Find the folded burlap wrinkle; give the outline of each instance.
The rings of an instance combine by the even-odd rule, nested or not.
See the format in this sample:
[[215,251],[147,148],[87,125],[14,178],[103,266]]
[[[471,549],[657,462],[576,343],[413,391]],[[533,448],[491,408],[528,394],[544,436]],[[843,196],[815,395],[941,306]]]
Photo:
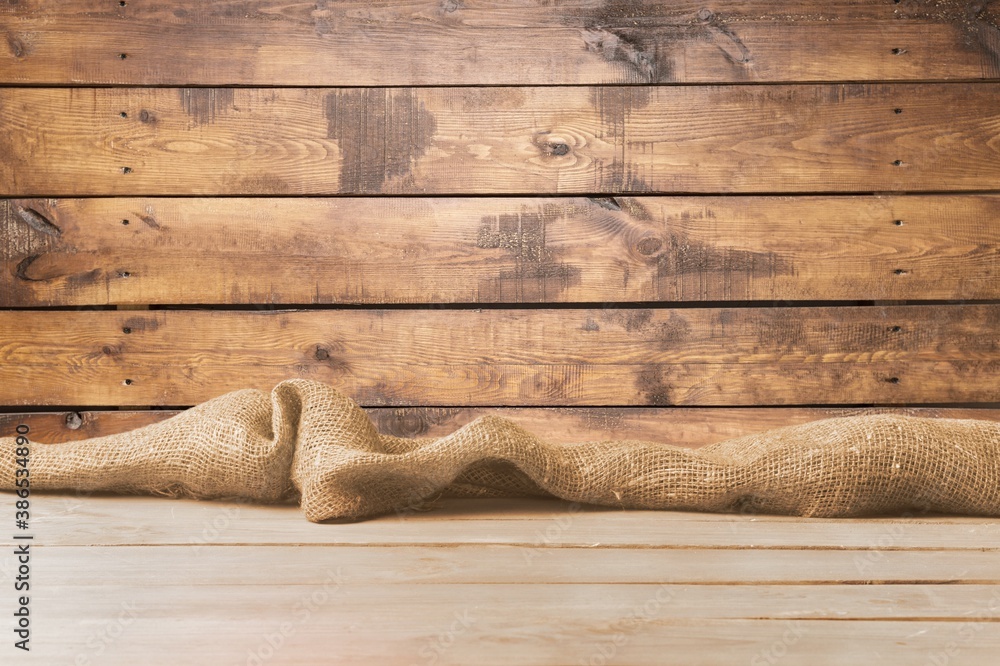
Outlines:
[[[236,498],[264,502],[298,499],[308,520],[355,519],[411,508],[435,496],[554,496],[573,501],[626,508],[756,512],[823,517],[845,517],[923,510],[970,515],[1000,515],[1000,422],[891,415],[861,415],[822,420],[728,440],[698,449],[630,440],[548,444],[507,419],[486,415],[443,437],[410,439],[379,434],[367,414],[357,404],[333,388],[312,380],[292,379],[279,383],[269,394],[252,388],[227,393],[162,421],[124,433],[71,442],[31,445],[30,476],[32,490],[81,490],[155,494],[201,498]],[[0,489],[15,489],[15,438],[0,438]]]

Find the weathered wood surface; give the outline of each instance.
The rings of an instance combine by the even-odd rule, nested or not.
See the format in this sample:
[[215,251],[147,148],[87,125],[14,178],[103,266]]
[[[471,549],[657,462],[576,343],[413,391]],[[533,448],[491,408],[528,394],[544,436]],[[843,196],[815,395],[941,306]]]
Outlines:
[[[2,434],[28,423],[33,443],[106,435],[168,418],[177,410],[87,411],[88,406],[190,406],[237,388],[269,389],[286,377],[321,379],[360,400],[384,432],[407,436],[442,435],[485,413],[500,413],[557,442],[627,437],[695,446],[754,431],[838,415],[893,411],[942,417],[1000,419],[1000,305],[745,308],[748,301],[1000,300],[1000,204],[1000,110],[1000,3],[996,0],[750,0],[744,3],[589,0],[242,1],[154,0],[0,0],[0,198],[0,242],[0,381]],[[67,493],[31,497],[33,662],[51,664],[224,663],[629,664],[993,664],[1000,649],[1000,523],[993,519],[924,515],[858,520],[625,511],[552,501],[437,501],[424,509],[352,524],[313,525],[295,507]],[[270,310],[277,305],[638,303],[638,308]],[[30,308],[153,305],[258,306],[253,310],[72,311]],[[0,584],[10,590],[18,564],[10,538],[0,557]],[[487,194],[578,194],[594,198],[460,198]],[[299,199],[299,195],[422,195],[416,198]],[[646,308],[656,302],[715,302],[711,308]],[[821,405],[937,404],[945,407],[825,408]],[[6,640],[0,663],[22,658]]]
[[753,0],[741,3],[596,0],[575,0],[554,5],[544,1],[417,0],[376,4],[367,0],[304,2],[220,0],[63,1],[54,6],[39,0],[9,0],[0,10],[0,83],[246,85],[479,85],[932,79],[1000,78],[1000,6],[995,1],[843,0]]
[[647,87],[252,89],[212,88],[0,88],[0,196],[313,194],[724,193],[939,191],[991,190],[1000,179],[999,107],[1000,83]]
[[367,405],[422,406],[750,405],[879,404],[1000,401],[998,344],[1000,305],[892,306],[888,307],[680,309],[181,311],[0,311],[0,405],[191,405],[241,387],[269,390],[280,380],[297,376],[327,382]]
[[[318,525],[304,521],[297,507],[139,497],[33,494],[32,590],[32,657],[46,663],[146,664],[151,653],[194,664],[245,663],[391,663],[416,654],[433,663],[605,663],[609,654],[624,664],[767,663],[778,655],[798,664],[911,663],[943,655],[949,664],[987,664],[1000,648],[996,619],[1000,609],[1000,532],[995,520],[944,516],[831,520],[752,515],[622,511],[544,500],[446,500],[430,512],[409,512],[350,524]],[[11,542],[0,558],[0,582],[11,586],[19,564]]]
[[272,198],[36,199],[0,200],[0,306],[97,305],[129,303],[195,304],[304,303],[619,302],[654,301],[987,299],[1000,297],[1000,197],[993,195],[814,197],[379,198],[307,199]]
[[[865,414],[899,413],[922,417],[1000,420],[1000,409],[915,407],[905,408],[653,408],[498,408],[476,407],[432,408],[410,407],[406,408],[367,408],[380,432],[403,437],[435,437],[449,434],[478,417],[491,414],[509,418],[545,440],[567,443],[622,438],[696,447],[765,430],[822,419]],[[17,425],[29,426],[31,442],[56,443],[120,433],[164,420],[181,412],[173,409],[148,409],[144,410],[126,410],[0,413],[0,437],[15,436]]]

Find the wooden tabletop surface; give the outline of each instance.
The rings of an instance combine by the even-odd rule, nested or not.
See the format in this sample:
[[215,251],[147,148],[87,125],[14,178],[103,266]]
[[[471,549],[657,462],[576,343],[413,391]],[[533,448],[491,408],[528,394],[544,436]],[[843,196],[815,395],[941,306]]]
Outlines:
[[[68,494],[34,496],[32,663],[99,664],[179,663],[190,664],[667,664],[987,664],[1000,650],[1000,529],[997,520],[929,515],[861,520],[830,520],[752,515],[625,511],[547,500],[440,500],[424,509],[348,524],[311,524],[295,507]],[[12,549],[6,549],[2,561],[3,588],[8,588],[17,568]]]

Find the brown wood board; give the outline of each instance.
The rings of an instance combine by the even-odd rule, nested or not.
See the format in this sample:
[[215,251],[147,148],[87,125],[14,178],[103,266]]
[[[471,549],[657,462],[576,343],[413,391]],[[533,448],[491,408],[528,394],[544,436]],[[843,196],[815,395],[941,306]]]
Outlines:
[[852,0],[753,0],[738,3],[587,0],[553,3],[542,1],[418,0],[402,3],[377,3],[366,0],[303,2],[219,0],[143,0],[95,3],[71,0],[54,5],[37,0],[8,1],[0,10],[0,82],[20,84],[251,85],[515,85],[702,82],[971,79],[1000,78],[1000,6],[997,2]]
[[1000,179],[1000,105],[1000,83],[862,84],[752,86],[481,88],[181,88],[0,88],[0,196],[140,195],[224,195],[616,193],[730,193],[935,191],[992,190]]
[[[767,408],[600,407],[594,408],[506,408],[471,407],[442,408],[408,407],[404,408],[370,408],[366,409],[381,433],[405,437],[435,437],[447,435],[477,418],[489,414],[511,419],[543,439],[565,443],[622,438],[696,447],[769,429],[829,418],[873,414],[902,414],[927,418],[947,418],[1000,420],[1000,408],[803,408],[789,407]],[[164,420],[182,412],[171,409],[122,410],[0,413],[0,437],[15,436],[18,425],[28,426],[31,441],[37,443],[57,443],[121,433]]]
[[906,196],[490,198],[124,198],[0,200],[0,306],[26,306],[133,304],[233,304],[642,302],[647,301],[1000,299],[1000,195],[912,195]]
[[191,405],[241,387],[268,390],[281,379],[299,376],[330,383],[366,405],[421,406],[508,405],[512,406],[885,404],[1000,401],[998,342],[1000,307],[996,305],[825,308],[462,310],[157,311],[144,312],[0,311],[0,404],[127,405]]

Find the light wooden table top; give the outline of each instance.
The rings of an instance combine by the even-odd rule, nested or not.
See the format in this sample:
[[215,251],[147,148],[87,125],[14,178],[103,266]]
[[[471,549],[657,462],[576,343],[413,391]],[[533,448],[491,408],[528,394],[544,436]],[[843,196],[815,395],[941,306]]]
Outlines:
[[[1000,648],[1000,520],[935,516],[848,520],[612,510],[544,500],[443,500],[436,509],[355,523],[319,525],[307,522],[296,507],[151,498],[35,494],[31,579],[32,651],[26,656],[6,640],[0,649],[2,663],[89,664],[619,664],[993,664]],[[5,548],[0,573],[10,598],[17,564],[12,548]]]

